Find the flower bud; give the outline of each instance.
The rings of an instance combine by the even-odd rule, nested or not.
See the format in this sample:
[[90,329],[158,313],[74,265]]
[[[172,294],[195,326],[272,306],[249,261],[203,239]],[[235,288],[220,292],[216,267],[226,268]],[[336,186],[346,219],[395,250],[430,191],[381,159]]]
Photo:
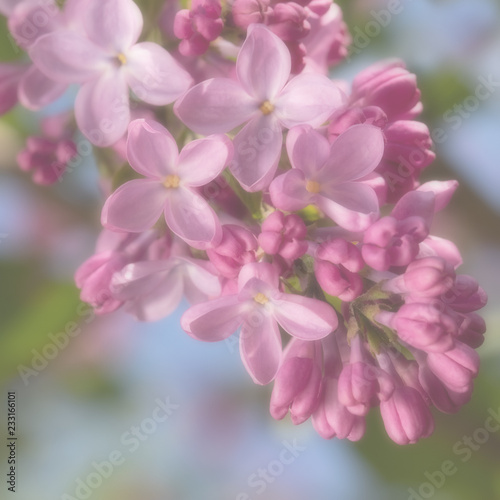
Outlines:
[[381,402],[380,409],[385,428],[390,438],[398,444],[403,445],[416,443],[419,439],[427,437],[434,431],[434,420],[426,403],[419,392],[412,387],[401,385],[395,389],[393,393],[389,399]]
[[470,391],[472,380],[478,373],[480,361],[479,356],[475,350],[468,346],[460,342],[456,342],[454,348],[445,352],[437,352],[429,353],[427,360],[430,369],[443,383],[449,390],[459,393]]
[[266,23],[268,17],[272,12],[269,5],[270,4],[269,0],[235,0],[232,6],[232,16],[234,24],[242,29],[246,29],[250,24],[257,23]]
[[322,375],[321,343],[292,339],[286,349],[282,363],[275,379],[270,405],[271,416],[278,420],[284,418],[289,410],[293,423],[297,425],[307,420],[312,414],[319,403]]
[[407,268],[404,274],[397,277],[387,282],[384,288],[395,293],[403,293],[409,295],[412,301],[418,301],[422,302],[426,299],[432,299],[445,294],[452,288],[455,280],[455,273],[452,265],[440,257],[426,257],[412,262]]
[[302,39],[309,33],[311,26],[307,20],[308,14],[302,6],[294,2],[288,2],[284,3],[277,3],[273,8],[273,10],[269,17],[268,25],[271,30],[284,41],[296,41]]
[[412,118],[420,112],[421,105],[420,100],[421,94],[418,89],[415,75],[406,70],[403,61],[387,61],[371,66],[362,72],[353,80],[351,102],[363,106],[379,106],[385,113],[390,121]]
[[109,251],[110,252],[100,253],[95,255],[86,260],[78,269],[75,274],[75,280],[77,287],[81,289],[80,297],[82,301],[86,302],[92,305],[98,314],[102,314],[111,312],[117,309],[122,305],[122,301],[115,299],[110,289],[112,279],[114,274],[119,271],[128,263],[128,259],[120,253]]
[[298,215],[293,214],[285,216],[281,211],[275,211],[266,218],[262,225],[262,232],[258,238],[259,244],[266,253],[270,255],[279,255],[285,259],[291,261],[303,256],[307,250],[308,245],[305,239],[307,233],[307,229],[303,221]]
[[37,184],[48,185],[55,183],[61,178],[65,171],[69,162],[75,157],[77,153],[76,146],[73,141],[68,139],[56,140],[32,136],[27,139],[26,148],[18,154],[17,159],[19,166],[21,170],[33,172],[33,179]]
[[355,245],[340,238],[323,243],[316,252],[315,269],[315,274],[319,284],[328,294],[338,297],[342,300],[348,301],[352,301],[362,293],[363,289],[363,281],[361,277],[358,273],[364,265],[361,257],[361,253]]
[[427,352],[443,352],[453,348],[454,344],[454,336],[458,330],[456,319],[440,309],[435,304],[427,303],[413,303],[403,305],[395,315],[393,319],[392,324],[400,339],[412,346]]
[[221,242],[215,247],[207,250],[207,254],[210,260],[218,271],[226,278],[236,278],[243,265],[255,261],[255,251],[257,248],[257,241],[254,235],[246,229],[237,225],[228,224],[223,226]]
[[364,416],[354,415],[338,400],[338,380],[327,376],[325,379],[323,395],[319,406],[313,416],[313,425],[315,429],[323,438],[328,439],[335,437],[342,439],[348,438],[351,441],[357,441],[361,439],[364,434],[366,427],[366,422]]

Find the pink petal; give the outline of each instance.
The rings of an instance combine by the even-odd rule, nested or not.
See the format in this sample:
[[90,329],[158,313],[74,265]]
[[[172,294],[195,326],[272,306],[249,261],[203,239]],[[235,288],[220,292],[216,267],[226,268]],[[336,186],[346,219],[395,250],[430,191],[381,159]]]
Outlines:
[[184,313],[181,319],[181,326],[188,334],[196,339],[209,342],[214,342],[223,340],[235,333],[243,321],[243,315],[249,305],[239,302],[237,296],[233,295],[225,296],[193,306]]
[[184,124],[197,133],[206,135],[210,134],[227,132],[247,121],[258,109],[259,103],[249,96],[237,82],[226,78],[217,78],[207,80],[193,87],[174,104],[174,111]]
[[0,64],[0,114],[4,114],[17,104],[18,100],[18,90],[19,84],[29,67],[27,65],[9,64]]
[[14,10],[19,4],[19,0],[0,0],[0,14],[1,12],[4,16],[8,16],[11,15]]
[[351,181],[363,178],[372,172],[379,164],[382,158],[384,151],[384,139],[382,131],[377,126],[361,124],[353,126],[341,134],[331,146],[331,154],[323,170],[324,181],[331,184]]
[[206,200],[196,193],[188,188],[180,187],[177,190],[170,189],[165,207],[165,218],[168,225],[171,230],[191,246],[201,249],[205,249],[212,244],[217,244],[220,240],[222,236],[222,229],[217,216]]
[[138,119],[131,122],[128,128],[127,153],[127,157],[130,164],[133,169],[144,176],[159,180],[168,175],[176,174],[176,167],[178,159],[178,151],[177,144],[168,130],[160,124],[152,120]]
[[75,115],[78,126],[82,133],[94,144],[100,147],[110,146],[119,140],[125,133],[130,121],[129,92],[123,74],[116,70],[111,70],[102,75],[99,79],[87,83],[79,90],[75,103]]
[[258,191],[267,187],[273,178],[276,171],[281,154],[283,136],[281,127],[272,115],[266,116],[262,115],[254,118],[238,133],[234,139],[235,156],[229,168],[235,177],[245,190],[252,192]]
[[219,278],[202,265],[206,261],[196,261],[189,259],[179,259],[184,262],[182,267],[183,271],[186,297],[191,303],[199,302],[208,298],[212,298],[220,296],[221,292],[221,286]]
[[140,232],[147,230],[155,224],[160,216],[164,208],[168,194],[167,190],[157,180],[141,179],[136,179],[128,182],[119,187],[106,201],[103,208],[101,218],[101,222],[106,228],[117,231]]
[[435,236],[430,235],[421,243],[418,258],[435,255],[442,257],[449,262],[457,269],[464,262],[456,244],[449,240]]
[[134,262],[123,267],[121,271],[114,274],[112,281],[112,291],[115,297],[123,301],[131,300],[148,293],[166,280],[176,267],[176,261],[172,259],[168,260],[148,261]]
[[160,45],[150,42],[144,42],[135,45],[126,53],[127,63],[124,67],[127,74],[127,81],[135,95],[142,101],[155,105],[165,105],[174,101],[192,85],[192,79],[188,72]]
[[238,277],[238,289],[242,290],[245,285],[253,278],[268,284],[272,288],[277,290],[279,285],[279,274],[276,267],[269,263],[264,262],[260,263],[253,262],[243,266]]
[[308,179],[313,179],[328,159],[330,152],[330,145],[327,139],[311,127],[307,126],[298,126],[291,129],[288,133],[286,141],[287,152],[293,168],[300,169]]
[[86,0],[86,6],[84,18],[84,22],[85,30],[90,40],[103,49],[114,54],[122,53],[128,50],[138,39],[142,31],[143,25],[143,20],[141,12],[138,6],[131,0]]
[[285,87],[275,101],[275,114],[283,125],[288,128],[298,125],[308,124],[315,128],[321,125],[338,109],[343,105],[346,99],[344,95],[334,83],[325,76],[317,74],[300,74],[292,79]]
[[399,220],[403,220],[416,215],[422,217],[428,226],[429,228],[431,226],[435,210],[435,196],[432,192],[420,191],[410,191],[400,198],[400,199],[395,206],[391,214],[394,217]]
[[64,7],[62,13],[67,26],[75,25],[81,26],[81,20],[84,16],[86,11],[87,6],[87,2],[81,2],[81,0],[65,0]]
[[338,324],[337,316],[332,307],[328,304],[319,300],[297,295],[286,294],[282,294],[280,300],[273,300],[274,312],[274,316],[280,325],[291,335],[297,338],[305,340],[317,340],[325,337],[337,328]]
[[82,35],[73,31],[60,30],[40,37],[30,48],[29,55],[38,68],[49,77],[61,83],[69,84],[74,83],[82,83],[98,77],[109,65],[109,56],[99,48]]
[[435,211],[437,212],[442,210],[447,207],[453,195],[459,186],[458,181],[454,180],[448,181],[430,181],[423,184],[418,187],[417,191],[432,192],[435,196]]
[[283,41],[263,25],[252,25],[248,30],[248,35],[239,52],[236,65],[236,69],[239,80],[244,89],[252,96],[259,101],[272,100],[285,85],[290,75],[291,65],[290,53]]
[[231,160],[233,152],[233,145],[229,139],[224,135],[213,135],[206,138],[195,140],[187,144],[180,153],[178,164],[178,172],[184,184],[195,187],[200,186],[204,186],[217,177],[220,173]]
[[306,181],[304,173],[301,170],[293,169],[275,178],[271,184],[269,190],[272,202],[277,209],[288,211],[294,211],[302,209],[312,202],[317,197],[306,191]]
[[184,288],[181,271],[175,265],[175,261],[147,261],[127,265],[121,271],[113,276],[112,289],[116,297],[126,302],[125,309],[141,321],[156,321],[167,316],[175,310],[182,300]]
[[272,317],[263,315],[262,322],[244,322],[240,336],[240,351],[242,362],[255,383],[265,385],[271,382],[276,376],[279,366],[282,354],[282,347],[281,338],[278,326],[276,322]]
[[378,199],[372,188],[361,183],[343,183],[323,193],[317,197],[316,203],[320,209],[340,226],[349,231],[364,231],[379,217],[379,210]]
[[157,321],[168,316],[176,310],[183,298],[184,288],[182,279],[175,270],[173,271],[155,288],[148,294],[140,296],[130,301],[125,304],[125,310],[141,321]]
[[17,6],[8,19],[8,27],[10,32],[20,47],[26,50],[36,39],[61,27],[61,13],[56,3],[50,0],[45,2],[25,1],[19,1]]
[[20,82],[19,87],[19,100],[23,106],[31,110],[37,110],[53,102],[63,94],[67,88],[67,84],[57,82],[48,77],[43,73],[33,64]]

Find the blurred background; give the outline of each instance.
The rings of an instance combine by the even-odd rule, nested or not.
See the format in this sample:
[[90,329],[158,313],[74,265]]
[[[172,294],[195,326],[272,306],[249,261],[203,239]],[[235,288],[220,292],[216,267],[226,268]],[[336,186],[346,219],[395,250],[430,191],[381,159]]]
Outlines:
[[[500,2],[496,0],[345,0],[340,3],[355,43],[349,59],[335,71],[335,77],[351,79],[357,71],[382,58],[401,57],[418,77],[425,109],[422,119],[442,138],[436,146],[438,160],[424,172],[424,180],[457,178],[461,186],[448,209],[437,217],[433,233],[456,241],[465,259],[461,273],[474,275],[489,294],[489,305],[483,310],[488,326],[487,340],[481,348],[482,366],[472,401],[457,415],[436,414],[436,431],[432,437],[416,445],[400,448],[387,438],[377,411],[372,412],[366,436],[360,443],[319,439],[309,423],[295,428],[289,421],[274,422],[268,413],[269,389],[254,386],[241,364],[236,343],[199,344],[180,330],[179,320],[186,304],[168,319],[154,324],[140,324],[122,313],[96,318],[79,300],[73,281],[74,269],[93,252],[102,202],[95,163],[90,157],[51,188],[39,188],[16,165],[15,158],[26,137],[38,129],[31,115],[17,108],[0,119],[0,337],[1,433],[5,437],[6,391],[17,391],[18,417],[18,498],[25,500],[83,499],[102,500],[243,500],[258,499],[289,500],[375,499],[500,500],[500,432],[484,431],[485,422],[494,413],[500,418],[500,147]],[[15,57],[1,19],[0,55],[4,62]],[[483,80],[492,82],[488,97],[474,100],[475,87]],[[69,329],[75,333],[65,344],[57,334]],[[0,498],[13,497],[2,484]],[[47,113],[56,113],[63,102],[51,106]],[[449,461],[447,475],[440,473]]]

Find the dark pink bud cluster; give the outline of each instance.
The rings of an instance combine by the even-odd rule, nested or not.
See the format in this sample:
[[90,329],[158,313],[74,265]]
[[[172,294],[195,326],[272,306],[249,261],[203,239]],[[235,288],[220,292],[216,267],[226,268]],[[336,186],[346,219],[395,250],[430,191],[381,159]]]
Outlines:
[[223,28],[223,22],[221,16],[221,6],[219,0],[193,0],[191,8],[178,11],[176,15],[173,28],[175,36],[182,40],[179,46],[179,51],[186,56],[199,56],[206,52],[211,41],[215,40],[221,33]]

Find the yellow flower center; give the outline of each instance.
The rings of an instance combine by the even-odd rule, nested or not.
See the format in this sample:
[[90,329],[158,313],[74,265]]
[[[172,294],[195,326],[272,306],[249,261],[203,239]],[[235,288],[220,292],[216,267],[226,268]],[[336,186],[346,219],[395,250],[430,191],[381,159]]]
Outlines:
[[259,108],[261,112],[265,115],[267,115],[273,112],[275,108],[273,104],[270,101],[266,100],[261,104]]
[[119,53],[116,57],[116,58],[121,65],[123,65],[127,64],[127,60],[126,56],[122,53]]
[[306,189],[309,193],[313,193],[314,194],[320,192],[321,188],[321,184],[316,181],[312,181],[308,180],[306,184]]
[[263,305],[269,302],[269,299],[263,293],[259,292],[254,297],[254,301],[262,305]]
[[167,188],[178,188],[180,183],[180,179],[178,175],[167,175],[163,183],[163,185]]

